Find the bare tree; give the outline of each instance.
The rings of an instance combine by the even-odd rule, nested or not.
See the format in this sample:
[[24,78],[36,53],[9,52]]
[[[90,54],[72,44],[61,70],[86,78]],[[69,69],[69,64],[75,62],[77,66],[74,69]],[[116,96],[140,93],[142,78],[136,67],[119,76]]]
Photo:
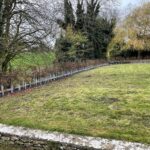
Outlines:
[[56,32],[56,23],[55,19],[57,15],[59,12],[55,7],[54,3],[49,3],[53,1],[51,0],[48,1],[44,0],[40,2],[37,0],[32,1],[30,0],[1,0],[0,3],[0,70],[1,72],[5,72],[8,70],[10,62],[15,56],[19,54],[30,50],[31,49],[40,45],[45,45],[46,48],[49,48],[49,41],[55,36]]

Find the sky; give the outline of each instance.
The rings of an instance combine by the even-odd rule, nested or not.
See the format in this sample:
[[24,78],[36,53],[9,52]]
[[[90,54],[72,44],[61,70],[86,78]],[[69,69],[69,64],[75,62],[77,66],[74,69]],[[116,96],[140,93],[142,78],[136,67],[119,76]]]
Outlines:
[[120,0],[121,8],[125,8],[124,9],[128,7],[129,5],[133,5],[131,6],[134,7],[141,5],[143,2],[147,2],[150,1],[150,0]]
[[133,4],[131,5],[135,6],[140,4],[140,1],[138,0],[121,0],[121,6],[122,8],[126,8],[129,4]]
[[121,18],[127,17],[125,16],[130,13],[135,7],[139,6],[144,2],[150,1],[150,0],[119,0],[119,13]]

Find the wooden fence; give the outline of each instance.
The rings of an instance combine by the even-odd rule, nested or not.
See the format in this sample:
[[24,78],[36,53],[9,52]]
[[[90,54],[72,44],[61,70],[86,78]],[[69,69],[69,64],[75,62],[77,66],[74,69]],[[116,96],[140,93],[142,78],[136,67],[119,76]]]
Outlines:
[[5,89],[5,88],[3,84],[0,85],[0,97],[2,97],[9,94],[10,93],[12,94],[13,93],[22,91],[30,88],[37,87],[37,86],[44,85],[50,82],[51,81],[57,80],[60,79],[71,76],[78,73],[89,70],[100,67],[105,66],[110,64],[106,63],[103,63],[105,64],[91,65],[93,66],[83,67],[81,68],[68,71],[65,71],[56,73],[52,73],[50,74],[46,77],[39,78],[35,78],[29,83],[23,81],[22,84],[19,84],[15,86],[13,85],[10,86],[12,87]]
[[44,85],[52,81],[60,79],[71,76],[78,73],[85,71],[86,71],[100,67],[111,65],[117,64],[134,63],[150,63],[150,60],[123,60],[125,61],[121,60],[123,61],[111,61],[107,63],[100,64],[94,65],[89,66],[76,69],[75,69],[68,71],[56,72],[58,73],[52,73],[45,77],[38,78],[34,78],[31,82],[28,83],[23,81],[22,83],[15,86],[13,85],[10,86],[10,88],[5,88],[3,84],[0,85],[0,97],[2,97],[9,94],[9,93],[13,94],[12,93],[18,92],[31,88],[36,87],[42,85]]

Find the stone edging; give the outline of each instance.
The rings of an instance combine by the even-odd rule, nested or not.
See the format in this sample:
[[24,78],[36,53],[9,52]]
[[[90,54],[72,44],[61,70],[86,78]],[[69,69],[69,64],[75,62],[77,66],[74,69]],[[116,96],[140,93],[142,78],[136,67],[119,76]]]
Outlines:
[[8,142],[11,144],[17,144],[36,150],[52,150],[50,149],[57,150],[150,150],[150,145],[146,145],[138,143],[134,143],[130,142],[115,140],[111,140],[99,138],[90,137],[84,136],[80,136],[68,134],[64,134],[56,132],[49,132],[45,131],[28,129],[28,128],[10,126],[6,125],[0,124],[0,142]]

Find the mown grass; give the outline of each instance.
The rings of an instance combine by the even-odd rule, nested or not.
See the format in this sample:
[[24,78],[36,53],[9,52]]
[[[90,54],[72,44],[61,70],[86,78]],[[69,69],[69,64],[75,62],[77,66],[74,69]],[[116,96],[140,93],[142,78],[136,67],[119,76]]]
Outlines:
[[20,94],[0,99],[0,122],[5,124],[16,125],[47,130],[84,135],[107,138],[139,142],[150,144],[150,64],[129,64],[125,65],[116,65],[97,69],[82,73],[69,78],[51,83],[49,85],[34,89],[30,92]]
[[51,52],[27,52],[22,54],[21,54],[17,56],[16,57],[16,58],[11,61],[12,68],[15,69],[29,70],[31,68],[41,67],[45,67],[51,65],[52,63],[55,59],[55,54]]

